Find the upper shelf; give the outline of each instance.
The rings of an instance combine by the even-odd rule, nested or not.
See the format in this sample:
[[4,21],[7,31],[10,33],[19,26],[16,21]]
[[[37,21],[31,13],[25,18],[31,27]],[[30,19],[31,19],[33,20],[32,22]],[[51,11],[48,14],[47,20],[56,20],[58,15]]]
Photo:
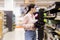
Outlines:
[[54,19],[56,20],[60,20],[60,16],[58,16]]

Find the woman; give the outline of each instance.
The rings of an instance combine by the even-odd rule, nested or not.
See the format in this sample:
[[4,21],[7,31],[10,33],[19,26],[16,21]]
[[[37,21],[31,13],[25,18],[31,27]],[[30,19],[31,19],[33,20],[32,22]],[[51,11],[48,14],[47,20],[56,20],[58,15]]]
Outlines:
[[25,40],[36,40],[36,27],[35,29],[34,24],[37,20],[35,18],[34,14],[36,10],[35,5],[36,4],[31,4],[28,6],[28,10],[27,13],[24,17],[23,24],[25,31]]

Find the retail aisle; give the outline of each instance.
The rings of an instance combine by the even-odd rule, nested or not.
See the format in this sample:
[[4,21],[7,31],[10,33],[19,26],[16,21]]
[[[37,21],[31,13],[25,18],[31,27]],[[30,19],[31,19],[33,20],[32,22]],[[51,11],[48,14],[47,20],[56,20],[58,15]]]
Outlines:
[[25,40],[24,37],[25,39],[24,34],[24,29],[15,29],[15,31],[13,31],[9,32],[4,35],[3,40]]

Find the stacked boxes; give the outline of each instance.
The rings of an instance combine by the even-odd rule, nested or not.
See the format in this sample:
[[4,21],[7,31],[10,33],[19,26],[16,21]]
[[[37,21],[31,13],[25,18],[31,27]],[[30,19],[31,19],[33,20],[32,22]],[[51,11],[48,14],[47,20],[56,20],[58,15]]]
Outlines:
[[3,29],[2,31],[3,23],[3,18],[4,14],[3,11],[0,11],[0,39],[2,38],[3,32],[2,34]]

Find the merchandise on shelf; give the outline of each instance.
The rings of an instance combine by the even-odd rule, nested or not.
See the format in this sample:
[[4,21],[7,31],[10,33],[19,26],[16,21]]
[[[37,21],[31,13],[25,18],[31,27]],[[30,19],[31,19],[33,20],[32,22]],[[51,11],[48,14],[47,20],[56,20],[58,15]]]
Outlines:
[[2,29],[3,25],[3,20],[4,12],[2,11],[0,11],[0,40],[3,36],[2,30],[3,31]]

